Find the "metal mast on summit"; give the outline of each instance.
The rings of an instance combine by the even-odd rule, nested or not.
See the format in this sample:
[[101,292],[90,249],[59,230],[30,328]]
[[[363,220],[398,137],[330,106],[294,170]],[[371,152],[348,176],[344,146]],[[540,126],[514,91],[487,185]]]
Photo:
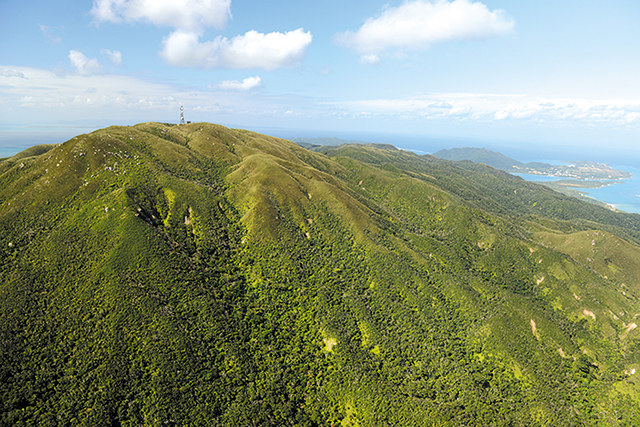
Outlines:
[[180,106],[180,124],[183,125],[185,124],[184,113],[184,107],[182,106]]

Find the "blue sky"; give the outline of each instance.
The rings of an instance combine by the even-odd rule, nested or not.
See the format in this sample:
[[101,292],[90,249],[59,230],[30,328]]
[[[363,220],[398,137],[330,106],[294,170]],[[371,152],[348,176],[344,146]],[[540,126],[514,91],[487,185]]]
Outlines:
[[280,136],[320,136],[403,135],[418,149],[421,140],[500,141],[504,144],[579,147],[602,146],[621,152],[635,148],[640,130],[640,3],[635,0],[583,1],[563,0],[516,1],[488,0],[340,1],[306,2],[283,0],[264,2],[242,0],[24,0],[20,2],[0,1],[0,145],[9,146],[16,141],[66,137],[112,124],[131,124],[148,121],[178,122],[180,105],[184,105],[186,119],[257,130]]

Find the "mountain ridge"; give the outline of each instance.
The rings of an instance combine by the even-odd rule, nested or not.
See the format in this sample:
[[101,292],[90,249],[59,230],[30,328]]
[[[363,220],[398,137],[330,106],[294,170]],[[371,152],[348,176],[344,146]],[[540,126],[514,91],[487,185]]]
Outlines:
[[111,127],[74,138],[41,155],[14,162],[0,162],[0,339],[8,350],[0,353],[0,416],[3,424],[158,425],[331,425],[533,425],[622,425],[638,420],[639,385],[630,371],[639,367],[638,330],[632,326],[639,310],[640,287],[633,272],[639,257],[640,215],[609,212],[483,165],[454,163],[382,146],[342,145],[309,152],[289,141],[206,123],[177,126],[146,122],[132,127]]

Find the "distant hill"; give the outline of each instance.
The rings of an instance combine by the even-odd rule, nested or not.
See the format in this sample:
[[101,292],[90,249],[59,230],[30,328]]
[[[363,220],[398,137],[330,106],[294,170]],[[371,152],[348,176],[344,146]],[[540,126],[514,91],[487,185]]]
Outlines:
[[614,169],[605,164],[586,161],[579,161],[564,165],[554,165],[538,162],[523,163],[510,158],[499,152],[496,152],[482,148],[468,148],[457,148],[441,150],[433,154],[435,157],[453,161],[471,161],[477,163],[482,163],[507,172],[554,176],[572,179],[583,179],[616,180],[630,177],[631,173]]
[[292,140],[302,147],[312,151],[321,152],[325,151],[328,146],[333,148],[354,145],[361,145],[369,147],[390,150],[400,150],[400,149],[390,144],[382,143],[376,143],[354,140],[345,140],[333,137],[329,138],[296,138]]
[[128,127],[115,126],[78,136],[39,155],[33,151],[16,161],[0,161],[0,426],[565,426],[640,425],[640,219],[640,215],[611,212],[483,164],[437,159],[383,145],[342,144],[305,150],[291,141],[207,123],[180,125],[144,123]]
[[433,153],[433,156],[442,159],[454,161],[461,161],[466,160],[478,163],[483,163],[501,170],[512,170],[516,167],[523,168],[524,164],[506,156],[499,152],[495,152],[484,148],[477,148],[467,147],[465,148],[460,148],[444,149]]
[[290,140],[295,142],[302,146],[306,148],[310,147],[319,146],[334,146],[348,144],[370,144],[370,142],[354,140],[347,140],[341,139],[334,137],[330,137],[308,138],[300,137],[302,138],[294,138]]

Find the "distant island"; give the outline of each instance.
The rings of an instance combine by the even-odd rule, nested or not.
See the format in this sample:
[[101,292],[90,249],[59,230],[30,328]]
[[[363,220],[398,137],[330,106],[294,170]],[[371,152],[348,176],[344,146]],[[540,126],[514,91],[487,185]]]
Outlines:
[[441,159],[457,161],[468,160],[477,163],[483,163],[501,170],[513,173],[519,173],[536,175],[553,176],[560,178],[575,180],[619,180],[632,177],[631,173],[614,169],[605,164],[587,161],[568,162],[564,165],[554,165],[538,162],[523,163],[510,158],[501,153],[481,148],[466,147],[440,150],[432,155]]

